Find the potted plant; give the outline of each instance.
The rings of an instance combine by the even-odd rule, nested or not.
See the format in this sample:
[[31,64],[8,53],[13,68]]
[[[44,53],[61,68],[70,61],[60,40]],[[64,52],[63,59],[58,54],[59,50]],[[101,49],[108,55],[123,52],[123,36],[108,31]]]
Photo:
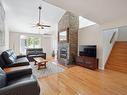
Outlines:
[[55,57],[55,51],[53,49],[52,56],[53,57]]

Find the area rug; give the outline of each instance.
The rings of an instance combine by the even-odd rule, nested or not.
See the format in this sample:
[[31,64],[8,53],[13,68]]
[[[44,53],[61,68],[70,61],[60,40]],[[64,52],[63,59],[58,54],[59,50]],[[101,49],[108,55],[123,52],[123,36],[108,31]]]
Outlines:
[[37,78],[50,76],[51,75],[59,73],[64,71],[64,67],[63,69],[62,67],[58,65],[53,62],[49,62],[45,65],[47,65],[47,68],[43,68],[38,70],[38,69],[37,65],[34,65],[34,62],[32,62],[30,63],[33,71],[33,73]]

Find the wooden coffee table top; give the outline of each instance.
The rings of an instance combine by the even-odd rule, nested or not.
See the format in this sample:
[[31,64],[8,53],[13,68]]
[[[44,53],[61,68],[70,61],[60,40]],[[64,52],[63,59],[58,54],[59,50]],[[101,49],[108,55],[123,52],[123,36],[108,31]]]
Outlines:
[[48,60],[42,58],[42,57],[38,57],[33,59],[37,62],[48,62]]

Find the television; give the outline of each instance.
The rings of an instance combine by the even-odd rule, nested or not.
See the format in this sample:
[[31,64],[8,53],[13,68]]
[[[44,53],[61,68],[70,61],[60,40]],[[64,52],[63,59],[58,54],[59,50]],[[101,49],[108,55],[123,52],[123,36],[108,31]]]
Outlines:
[[96,51],[97,53],[96,46],[97,45],[81,45],[79,48],[79,55],[82,56],[95,57],[96,57]]

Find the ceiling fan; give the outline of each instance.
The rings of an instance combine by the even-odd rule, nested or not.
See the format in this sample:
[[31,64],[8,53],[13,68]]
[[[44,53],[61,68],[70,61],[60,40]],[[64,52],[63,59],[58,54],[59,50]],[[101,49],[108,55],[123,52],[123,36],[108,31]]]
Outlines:
[[38,27],[40,29],[44,29],[46,27],[50,27],[52,26],[48,25],[41,24],[41,20],[40,22],[41,18],[41,13],[42,7],[40,6],[38,7],[39,11],[38,23],[33,26],[34,27]]

